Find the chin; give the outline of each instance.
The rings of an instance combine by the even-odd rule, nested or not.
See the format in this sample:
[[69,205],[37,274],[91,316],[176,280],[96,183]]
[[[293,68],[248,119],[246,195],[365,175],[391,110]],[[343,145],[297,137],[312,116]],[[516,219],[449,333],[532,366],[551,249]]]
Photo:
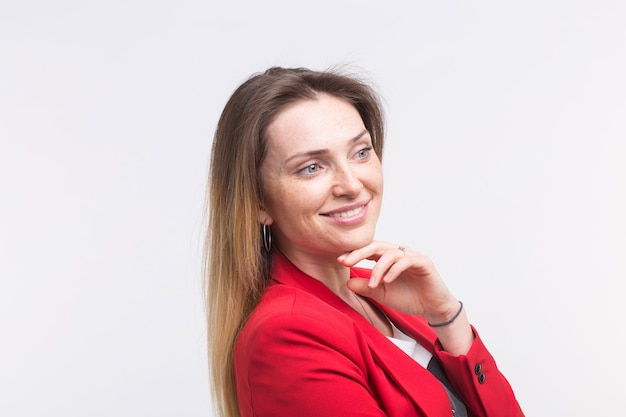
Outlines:
[[373,242],[374,238],[373,234],[368,234],[368,235],[353,239],[343,245],[345,249],[344,252],[348,252],[365,247],[366,246]]

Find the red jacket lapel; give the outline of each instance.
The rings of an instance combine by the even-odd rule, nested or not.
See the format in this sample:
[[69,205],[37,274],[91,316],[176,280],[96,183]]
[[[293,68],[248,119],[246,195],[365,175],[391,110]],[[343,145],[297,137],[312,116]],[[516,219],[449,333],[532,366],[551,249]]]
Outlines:
[[[422,410],[425,415],[441,416],[449,414],[450,410],[447,394],[437,379],[428,371],[403,352],[374,327],[360,314],[344,302],[320,281],[305,274],[287,260],[282,254],[278,254],[274,260],[273,279],[275,283],[299,288],[313,294],[321,300],[333,307],[355,322],[367,337],[368,346],[373,356],[377,359],[378,364],[405,394],[417,408]],[[381,305],[376,304],[397,326],[416,340],[433,354],[436,336],[423,320],[402,314]],[[351,268],[351,277],[368,278],[370,271],[362,268]]]

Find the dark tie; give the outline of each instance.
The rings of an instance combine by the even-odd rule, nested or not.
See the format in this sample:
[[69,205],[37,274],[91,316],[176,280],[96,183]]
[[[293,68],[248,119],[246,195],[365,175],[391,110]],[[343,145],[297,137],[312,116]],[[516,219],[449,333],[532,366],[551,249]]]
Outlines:
[[450,400],[454,417],[467,417],[467,412],[466,408],[464,404],[461,400],[454,392],[447,377],[444,372],[440,364],[434,355],[429,362],[427,369],[441,382],[447,393]]

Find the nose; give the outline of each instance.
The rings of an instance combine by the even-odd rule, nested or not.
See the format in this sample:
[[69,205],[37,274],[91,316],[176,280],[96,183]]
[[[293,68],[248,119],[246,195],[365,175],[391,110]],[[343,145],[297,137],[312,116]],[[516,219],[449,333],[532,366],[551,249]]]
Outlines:
[[357,174],[351,166],[343,166],[337,167],[335,174],[333,192],[334,196],[358,196],[364,187],[363,184]]

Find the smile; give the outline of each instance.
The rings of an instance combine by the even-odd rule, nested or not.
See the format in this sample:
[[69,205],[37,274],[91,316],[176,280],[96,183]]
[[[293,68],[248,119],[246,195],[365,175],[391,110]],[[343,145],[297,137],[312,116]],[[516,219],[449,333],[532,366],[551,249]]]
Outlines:
[[345,218],[354,216],[358,214],[363,211],[364,207],[365,206],[362,206],[357,208],[343,212],[326,214],[328,215],[326,216],[332,217],[336,217]]

